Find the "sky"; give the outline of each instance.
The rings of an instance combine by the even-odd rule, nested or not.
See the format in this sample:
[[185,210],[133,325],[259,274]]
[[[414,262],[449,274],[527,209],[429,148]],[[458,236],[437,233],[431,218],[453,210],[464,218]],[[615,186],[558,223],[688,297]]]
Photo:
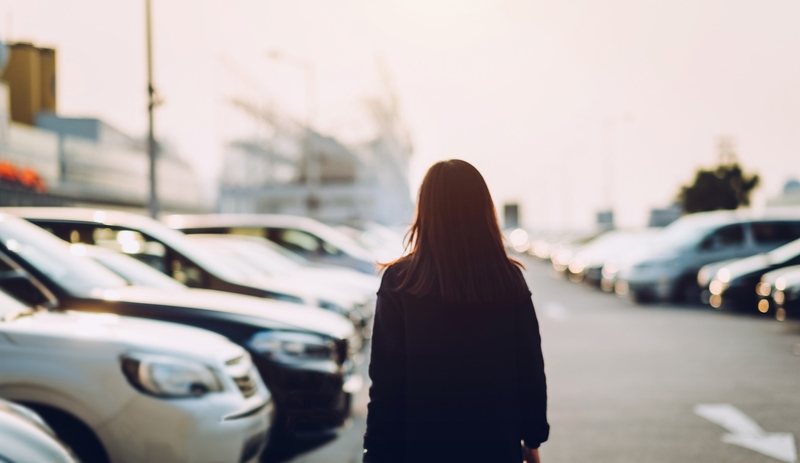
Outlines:
[[[155,84],[163,103],[156,112],[157,134],[191,162],[210,192],[220,167],[223,141],[257,133],[260,127],[230,106],[231,97],[243,97],[305,120],[311,101],[313,125],[352,143],[365,136],[364,101],[381,90],[378,63],[390,71],[415,148],[411,169],[412,188],[416,189],[426,169],[439,159],[462,158],[474,164],[485,176],[497,204],[520,202],[523,223],[534,228],[569,228],[590,226],[597,210],[613,205],[619,226],[640,226],[646,222],[649,208],[668,205],[698,167],[714,165],[719,137],[731,137],[742,165],[763,178],[754,200],[757,207],[778,194],[787,179],[800,177],[800,1],[670,0],[153,0]],[[146,130],[144,0],[0,0],[0,39],[25,40],[58,48],[58,106],[63,115],[99,117],[136,136]],[[314,90],[309,101],[304,64],[314,70]],[[283,60],[269,59],[271,52],[279,52]]]

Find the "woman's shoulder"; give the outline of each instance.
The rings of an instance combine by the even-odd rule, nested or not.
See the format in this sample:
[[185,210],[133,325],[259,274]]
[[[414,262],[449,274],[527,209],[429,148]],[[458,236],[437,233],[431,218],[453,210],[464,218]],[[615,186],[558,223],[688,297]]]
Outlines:
[[409,265],[408,259],[404,257],[388,265],[383,271],[379,292],[386,291],[397,291],[401,285],[408,267]]

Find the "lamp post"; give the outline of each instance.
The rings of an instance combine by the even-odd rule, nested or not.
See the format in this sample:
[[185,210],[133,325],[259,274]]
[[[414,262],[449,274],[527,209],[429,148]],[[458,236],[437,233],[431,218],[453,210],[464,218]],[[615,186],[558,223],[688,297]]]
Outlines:
[[159,211],[159,205],[157,192],[156,175],[156,146],[154,134],[154,110],[156,103],[155,89],[153,85],[152,46],[151,5],[151,0],[145,0],[146,18],[146,40],[147,74],[148,110],[148,135],[147,144],[149,163],[149,202],[148,207],[149,213],[152,218],[157,218]]
[[306,203],[306,209],[309,216],[315,216],[320,206],[320,192],[322,172],[320,160],[311,143],[312,127],[316,113],[316,77],[315,68],[312,62],[290,57],[276,50],[267,52],[267,58],[293,66],[303,71],[305,75],[306,91],[306,105],[304,146],[305,158],[305,178],[307,194]]

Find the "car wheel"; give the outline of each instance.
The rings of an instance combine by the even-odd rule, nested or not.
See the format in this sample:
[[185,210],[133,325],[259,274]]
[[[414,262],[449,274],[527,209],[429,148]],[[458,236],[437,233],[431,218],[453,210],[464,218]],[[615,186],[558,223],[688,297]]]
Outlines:
[[102,444],[92,430],[80,420],[69,414],[58,409],[44,405],[25,403],[25,405],[39,414],[42,418],[53,430],[58,438],[71,449],[82,463],[110,463],[110,460]]

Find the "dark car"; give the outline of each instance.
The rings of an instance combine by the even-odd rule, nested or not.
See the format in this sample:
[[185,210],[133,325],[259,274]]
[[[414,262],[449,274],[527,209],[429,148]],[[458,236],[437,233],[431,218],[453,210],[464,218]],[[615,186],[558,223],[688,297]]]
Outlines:
[[772,312],[777,320],[782,321],[790,318],[795,319],[800,319],[800,264],[775,270],[763,275],[756,291],[760,300],[758,304],[759,311],[765,313]]
[[757,309],[764,313],[764,305],[758,306],[758,287],[763,275],[771,271],[800,264],[800,240],[797,240],[768,252],[731,262],[719,269],[709,285],[711,295],[720,298],[716,301],[723,308],[744,311],[753,311]]
[[342,424],[349,415],[352,387],[360,385],[360,377],[354,375],[348,344],[355,331],[348,319],[324,310],[222,292],[192,289],[164,290],[126,285],[124,280],[88,257],[73,254],[70,245],[38,227],[14,216],[0,213],[0,288],[31,305],[48,305],[57,309],[102,312],[174,322],[207,329],[227,337],[247,350],[275,399],[277,416],[276,431],[283,436],[306,432],[326,431]]

